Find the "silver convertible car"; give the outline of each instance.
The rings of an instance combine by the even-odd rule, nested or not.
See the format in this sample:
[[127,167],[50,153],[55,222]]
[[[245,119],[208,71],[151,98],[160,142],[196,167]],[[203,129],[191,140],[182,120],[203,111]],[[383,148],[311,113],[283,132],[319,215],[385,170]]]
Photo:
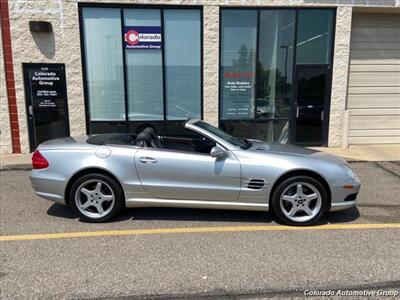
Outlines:
[[342,159],[325,153],[290,145],[270,144],[252,140],[245,140],[234,137],[215,127],[200,120],[191,119],[182,125],[189,134],[180,137],[166,136],[157,136],[153,128],[149,127],[138,134],[103,134],[74,138],[70,137],[51,140],[41,144],[32,156],[33,170],[30,177],[34,189],[39,197],[70,206],[84,220],[90,222],[103,222],[115,217],[124,207],[178,207],[266,211],[273,210],[280,221],[290,225],[313,225],[328,211],[337,211],[355,206],[360,184],[358,177]]

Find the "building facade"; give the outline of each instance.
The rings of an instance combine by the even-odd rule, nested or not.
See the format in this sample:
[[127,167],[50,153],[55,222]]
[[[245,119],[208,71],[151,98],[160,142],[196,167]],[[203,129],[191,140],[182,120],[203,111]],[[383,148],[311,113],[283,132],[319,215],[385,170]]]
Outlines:
[[268,0],[231,1],[203,0],[162,1],[116,0],[104,1],[48,0],[1,0],[0,90],[1,104],[1,153],[27,153],[33,151],[39,142],[55,137],[110,132],[137,132],[150,125],[161,135],[177,135],[186,134],[179,127],[186,118],[200,118],[236,136],[274,142],[316,146],[345,147],[354,144],[400,143],[400,2],[396,0]]

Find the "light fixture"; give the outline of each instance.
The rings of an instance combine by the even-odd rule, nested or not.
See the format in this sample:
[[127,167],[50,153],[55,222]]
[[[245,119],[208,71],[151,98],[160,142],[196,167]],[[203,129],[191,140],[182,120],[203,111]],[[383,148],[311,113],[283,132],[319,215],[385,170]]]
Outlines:
[[42,33],[51,32],[52,30],[52,26],[50,22],[42,21],[30,21],[29,24],[29,30],[32,32],[38,32]]

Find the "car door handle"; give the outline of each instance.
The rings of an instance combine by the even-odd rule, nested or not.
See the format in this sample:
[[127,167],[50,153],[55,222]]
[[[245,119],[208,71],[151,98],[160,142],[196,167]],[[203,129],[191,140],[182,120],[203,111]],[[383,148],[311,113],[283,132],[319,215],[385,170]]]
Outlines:
[[141,163],[148,164],[152,164],[157,163],[157,160],[153,158],[149,157],[140,157],[139,160]]

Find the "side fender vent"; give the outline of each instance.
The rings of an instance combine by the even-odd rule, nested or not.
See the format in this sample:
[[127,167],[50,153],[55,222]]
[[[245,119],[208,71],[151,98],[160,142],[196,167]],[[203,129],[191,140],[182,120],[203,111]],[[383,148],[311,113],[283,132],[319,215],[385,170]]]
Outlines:
[[263,188],[265,184],[265,180],[261,179],[252,179],[248,181],[247,188],[250,189],[258,190]]

